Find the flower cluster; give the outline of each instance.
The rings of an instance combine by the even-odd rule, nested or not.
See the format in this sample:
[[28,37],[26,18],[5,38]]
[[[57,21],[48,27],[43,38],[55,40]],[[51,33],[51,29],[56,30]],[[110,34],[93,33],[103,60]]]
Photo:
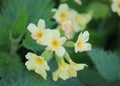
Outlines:
[[62,4],[58,7],[59,8],[54,10],[55,14],[53,18],[60,24],[57,28],[62,30],[63,31],[65,36],[69,39],[73,38],[75,33],[77,33],[84,30],[86,27],[87,23],[91,20],[92,16],[92,13],[91,12],[85,13],[79,13],[76,11],[70,8],[69,7],[67,4]]
[[113,12],[116,12],[120,17],[120,0],[113,0],[113,2],[111,6]]
[[[71,34],[72,32],[77,33],[83,30],[83,28],[85,28],[87,23],[89,22],[91,18],[91,14],[80,14],[75,11],[76,10],[69,9],[68,5],[66,4],[61,4],[58,9],[55,10],[55,14],[53,18],[59,23],[58,27],[60,28],[52,29],[46,28],[45,21],[46,20],[41,19],[38,21],[38,25],[36,25],[32,23],[29,24],[27,28],[31,34],[31,37],[41,46],[46,46],[45,50],[43,53],[46,51],[53,52],[55,52],[55,55],[54,55],[58,65],[58,69],[52,74],[53,76],[53,80],[58,80],[58,78],[65,80],[72,77],[76,77],[77,75],[77,71],[84,69],[85,66],[88,66],[85,64],[78,64],[74,62],[73,62],[65,48],[69,46],[65,46],[66,44],[67,43],[73,42],[72,43],[71,47],[74,47],[75,53],[80,52],[87,51],[91,50],[91,44],[86,42],[89,40],[89,35],[88,31],[82,32],[79,34],[78,38],[75,42],[71,41],[69,41],[69,37],[72,35],[75,36],[72,34]],[[50,59],[48,60],[46,59],[46,55],[41,54],[40,56],[30,52],[28,54],[27,52],[26,59],[28,59],[28,61],[24,64],[26,65],[28,70],[35,70],[35,72],[39,74],[40,74],[45,80],[47,76],[47,72],[45,72],[50,70],[50,68],[47,63]],[[63,35],[61,30],[65,31]],[[50,56],[48,55],[47,55],[48,57]],[[45,53],[48,54],[50,53]]]

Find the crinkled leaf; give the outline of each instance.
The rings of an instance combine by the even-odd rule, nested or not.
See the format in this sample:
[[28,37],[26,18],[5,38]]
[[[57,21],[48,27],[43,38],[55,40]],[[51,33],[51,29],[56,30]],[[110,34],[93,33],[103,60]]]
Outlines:
[[[53,3],[50,2],[50,0],[39,0],[39,2],[36,0],[32,1],[31,1],[29,5],[28,3],[28,8],[30,8],[32,9],[28,10],[29,18],[29,22],[32,22],[36,24],[37,26],[37,23],[40,18],[45,19],[46,23],[46,28],[51,28],[51,27],[54,23],[55,22],[51,21],[52,16],[53,18],[53,13],[51,11],[53,7]],[[28,30],[27,29],[27,34],[25,40],[23,41],[23,45],[27,48],[31,50],[36,52],[41,50],[41,46],[37,44],[35,40],[32,39],[30,35]],[[36,3],[36,5],[33,4]],[[33,8],[31,8],[32,6]]]
[[11,56],[10,54],[4,53],[0,53],[0,77],[5,78],[10,77],[8,76],[12,75],[10,74],[15,72],[19,70],[17,69],[23,69],[23,66],[21,62],[20,61],[19,57],[17,56]]
[[107,52],[103,50],[98,48],[94,48],[93,50],[92,48],[92,51],[88,53],[90,57],[94,63],[97,69],[103,77],[107,79],[108,80],[120,80],[120,59],[116,54],[111,52]]
[[[27,21],[28,21],[28,14],[27,14],[27,9],[25,8],[22,9],[21,12],[18,15],[15,21],[14,21],[12,28],[14,28],[14,30],[13,30],[14,34],[18,35],[18,34],[24,33],[26,30]],[[16,34],[17,33],[17,34]]]
[[78,72],[78,78],[79,78],[81,82],[85,84],[85,86],[119,86],[120,84],[120,82],[118,81],[108,81],[103,78],[99,73],[99,72],[95,70],[90,68],[89,66],[88,68],[86,68],[83,70]]
[[28,33],[24,41],[23,40],[23,44],[26,48],[31,50],[35,52],[39,51],[39,52],[43,50],[44,50],[44,46],[39,45],[35,40],[31,38],[30,34]]

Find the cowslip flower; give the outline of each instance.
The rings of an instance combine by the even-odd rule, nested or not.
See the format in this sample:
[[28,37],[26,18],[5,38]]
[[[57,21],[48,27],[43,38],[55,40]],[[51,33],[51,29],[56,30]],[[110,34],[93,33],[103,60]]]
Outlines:
[[52,76],[53,74],[53,80],[56,81],[58,80],[58,77],[64,80],[68,79],[69,78],[70,78],[68,70],[69,70],[69,64],[68,64],[63,61],[60,63],[59,64],[59,68],[54,72],[53,72]]
[[46,70],[50,70],[49,66],[48,66],[46,61],[45,61],[43,57],[39,56],[35,55],[37,54],[32,53],[28,52],[30,53],[26,53],[28,54],[25,56],[27,60],[28,58],[28,60],[25,64],[28,70],[35,70],[35,72],[39,74],[45,79],[46,79],[47,75]]
[[73,68],[74,68],[74,70],[78,71],[84,69],[85,65],[87,68],[87,65],[85,64],[78,64],[72,61],[70,63],[70,67]]
[[68,53],[66,51],[64,57],[69,63],[69,76],[72,77],[77,77],[77,71],[84,69],[85,65],[87,68],[87,65],[85,64],[80,64],[73,62]]
[[48,43],[47,46],[49,46],[45,49],[52,51],[55,51],[55,54],[58,56],[62,57],[64,55],[65,51],[64,47],[63,46],[64,42],[65,44],[66,38],[64,37],[60,37],[60,33],[59,30],[51,30],[48,35],[49,35]]
[[68,19],[69,17],[69,8],[67,4],[61,4],[56,11],[54,16],[52,17],[59,23],[60,23]]
[[71,20],[65,20],[67,21],[63,21],[62,24],[62,30],[64,31],[65,35],[67,38],[71,38],[72,25],[72,24]]
[[88,66],[85,64],[77,64],[73,62],[69,63],[71,64],[66,63],[63,61],[61,61],[58,66],[59,66],[57,70],[54,72],[53,72],[52,76],[53,74],[53,80],[55,81],[59,80],[57,79],[60,78],[64,80],[65,80],[72,77],[76,77],[77,75],[77,71],[84,69],[85,66]]
[[70,63],[68,73],[69,71],[69,75],[70,79],[72,77],[77,77],[77,71],[82,70],[83,70],[85,66],[88,66],[85,64],[80,64],[74,63]]
[[46,44],[45,37],[46,39],[46,35],[49,31],[49,29],[45,29],[45,21],[42,19],[41,18],[38,22],[38,26],[34,25],[36,24],[30,23],[27,28],[32,34],[31,33],[31,37],[36,40],[37,40],[38,43],[42,45],[45,45]]
[[113,0],[113,2],[111,6],[113,12],[116,12],[120,17],[120,0]]
[[91,44],[90,43],[86,43],[89,39],[89,35],[88,31],[85,31],[83,34],[82,31],[79,35],[74,47],[75,47],[75,51],[77,54],[78,50],[80,52],[87,51],[91,50]]
[[72,19],[73,23],[72,21],[73,26],[73,30],[76,32],[83,31],[86,27],[86,26],[92,18],[92,14],[90,12],[88,13],[84,13],[80,14],[73,10],[71,10],[70,13],[70,15],[71,13],[73,18]]

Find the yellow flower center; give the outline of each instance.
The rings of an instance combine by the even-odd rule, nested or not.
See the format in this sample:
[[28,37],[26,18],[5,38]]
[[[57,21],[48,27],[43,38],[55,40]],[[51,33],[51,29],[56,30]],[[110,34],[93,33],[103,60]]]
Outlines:
[[117,5],[118,9],[120,9],[120,3],[119,1]]
[[43,31],[38,31],[36,34],[36,38],[38,39],[42,38],[43,34]]
[[67,15],[65,12],[61,12],[60,14],[60,18],[63,19],[64,19],[68,16]]
[[57,39],[55,39],[51,41],[52,48],[58,48],[59,46],[59,40]]
[[36,57],[35,61],[37,62],[35,63],[42,64],[44,63],[42,59],[38,57]]
[[77,43],[77,45],[80,49],[83,45],[83,43],[80,39]]

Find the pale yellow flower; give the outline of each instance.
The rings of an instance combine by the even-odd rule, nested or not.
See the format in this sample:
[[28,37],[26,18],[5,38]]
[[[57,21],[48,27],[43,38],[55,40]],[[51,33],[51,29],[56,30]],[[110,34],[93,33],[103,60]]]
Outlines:
[[86,65],[87,68],[87,65],[85,64],[78,64],[72,61],[73,62],[70,62],[71,69],[72,68],[74,68],[74,70],[79,71],[79,70],[83,70]]
[[69,38],[71,37],[72,25],[72,24],[71,20],[65,20],[67,21],[63,21],[62,24],[62,29],[64,32],[66,37]]
[[91,50],[91,44],[90,43],[86,43],[89,39],[89,35],[88,31],[85,31],[83,34],[82,31],[79,35],[77,40],[75,44],[75,50],[76,54],[79,50],[79,52],[87,51]]
[[69,64],[68,64],[63,61],[60,63],[59,62],[59,66],[58,69],[54,72],[53,73],[53,80],[55,81],[59,80],[57,79],[60,78],[64,80],[65,80],[72,77],[77,77],[77,71],[84,69],[85,66],[88,66],[85,64],[77,64],[73,62],[72,62]]
[[41,18],[38,22],[38,26],[34,25],[36,24],[30,23],[27,28],[32,34],[31,35],[33,39],[37,40],[38,43],[44,45],[46,44],[45,37],[46,39],[46,34],[48,33],[48,29],[45,29],[45,21],[42,19]]
[[56,11],[54,17],[53,18],[59,23],[60,23],[68,19],[69,17],[69,8],[67,4],[61,4]]
[[55,54],[58,56],[62,57],[64,55],[65,51],[64,47],[63,46],[64,42],[65,44],[66,38],[64,37],[60,37],[60,33],[59,30],[51,30],[48,35],[49,35],[48,43],[47,46],[49,47],[45,48],[48,50],[55,51]]
[[64,80],[68,79],[69,78],[70,78],[68,70],[69,70],[69,64],[68,64],[64,62],[63,62],[59,65],[59,69],[58,67],[57,71],[53,72],[53,80],[56,81],[58,80],[58,77]]
[[79,64],[72,62],[70,64],[69,75],[72,77],[77,77],[77,71],[82,70],[83,70],[85,66],[88,66],[85,64]]
[[80,14],[73,10],[71,10],[70,13],[72,16],[72,25],[73,23],[72,27],[73,25],[73,30],[76,32],[83,31],[86,27],[86,26],[92,18],[92,17],[91,13],[84,13]]
[[25,56],[27,60],[28,58],[28,60],[25,64],[28,70],[35,70],[35,72],[39,74],[45,79],[46,79],[47,75],[46,70],[50,70],[49,66],[48,66],[46,61],[45,61],[43,57],[35,55],[35,54],[29,52],[29,54],[28,52],[26,56]]
[[113,2],[111,6],[113,12],[116,12],[120,17],[120,0],[113,0]]

